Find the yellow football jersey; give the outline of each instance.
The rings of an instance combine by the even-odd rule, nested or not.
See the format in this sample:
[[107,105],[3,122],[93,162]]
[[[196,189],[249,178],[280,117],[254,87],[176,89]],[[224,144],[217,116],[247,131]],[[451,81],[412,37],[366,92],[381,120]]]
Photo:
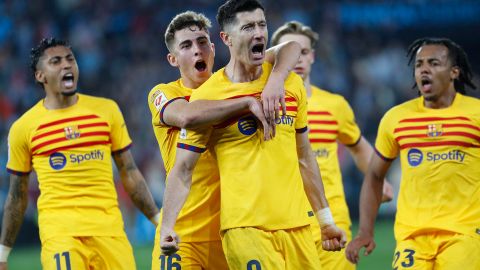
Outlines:
[[457,93],[453,103],[450,107],[442,109],[430,109],[425,107],[423,96],[397,106],[388,111],[381,121],[375,146],[378,154],[385,159],[390,160],[396,158],[400,152],[402,176],[398,202],[395,229],[396,240],[401,240],[413,234],[433,230],[443,230],[466,234],[480,238],[480,165],[480,103],[478,99],[461,95]]
[[[193,173],[191,191],[179,215],[175,226],[175,230],[183,242],[194,242],[220,240],[220,217],[220,194],[218,169],[215,160],[209,152],[202,154]],[[185,87],[179,78],[179,80],[166,84],[160,84],[154,87],[150,92],[148,98],[149,107],[152,114],[152,125],[160,150],[167,174],[168,174],[174,165],[176,152],[176,147],[180,129],[176,127],[172,127],[165,124],[162,117],[165,109],[171,102],[180,98],[189,99],[193,89]],[[158,234],[161,227],[157,227]]]
[[75,105],[63,109],[47,110],[41,100],[13,124],[8,137],[9,147],[8,172],[16,174],[27,174],[33,169],[37,172],[40,192],[38,203],[40,235],[42,241],[54,236],[120,236],[124,235],[122,218],[118,206],[112,171],[112,154],[123,151],[132,144],[122,115],[116,103],[112,100],[79,94],[78,101]]
[[[215,127],[200,132],[191,130],[181,133],[178,147],[194,151],[205,151],[208,143],[217,160],[220,171],[221,187],[221,230],[239,227],[255,227],[266,230],[272,230],[292,228],[307,225],[309,221],[307,214],[307,200],[304,190],[299,168],[296,146],[296,132],[306,132],[307,120],[306,95],[302,80],[298,75],[292,73],[285,82],[287,106],[288,114],[277,121],[277,133],[274,139],[265,143],[263,139],[263,132],[252,115],[244,115],[227,121]],[[193,92],[190,100],[206,99],[211,100],[221,100],[239,97],[247,95],[254,96],[259,96],[264,87],[272,68],[270,64],[264,63],[262,76],[255,81],[242,83],[233,83],[225,76],[223,68],[217,72],[199,88]]]
[[[335,222],[341,224],[351,224],[348,207],[346,203],[340,167],[337,153],[338,149],[337,140],[343,144],[348,146],[355,145],[361,137],[361,133],[357,124],[352,110],[348,103],[343,97],[312,86],[312,93],[308,100],[308,113],[309,139],[320,169],[327,200],[328,200]],[[316,218],[312,216],[311,223],[315,241],[320,241],[321,237],[318,222]]]

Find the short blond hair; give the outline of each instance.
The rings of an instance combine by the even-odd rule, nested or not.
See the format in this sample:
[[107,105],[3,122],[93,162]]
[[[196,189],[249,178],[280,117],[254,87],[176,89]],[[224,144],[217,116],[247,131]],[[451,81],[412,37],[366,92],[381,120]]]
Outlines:
[[167,28],[165,34],[165,43],[169,51],[172,52],[174,43],[175,33],[187,27],[196,26],[201,30],[203,30],[208,33],[211,26],[211,22],[204,14],[191,11],[187,11],[177,15],[172,19]]
[[318,41],[319,37],[318,33],[314,32],[310,27],[303,24],[297,21],[291,21],[286,23],[280,27],[273,33],[272,38],[271,45],[274,46],[278,45],[281,38],[283,36],[287,34],[298,34],[303,35],[309,38],[311,43],[311,47],[314,48],[316,45]]

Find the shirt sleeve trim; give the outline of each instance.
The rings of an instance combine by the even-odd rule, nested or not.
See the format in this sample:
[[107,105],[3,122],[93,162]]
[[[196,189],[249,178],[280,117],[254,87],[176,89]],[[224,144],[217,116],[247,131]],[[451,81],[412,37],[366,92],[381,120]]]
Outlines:
[[14,170],[7,168],[6,167],[7,172],[11,174],[13,174],[19,176],[25,176],[30,174],[30,170],[29,172],[23,172]]
[[169,126],[168,124],[164,122],[163,116],[165,108],[174,101],[181,99],[184,99],[188,101],[189,100],[185,97],[177,97],[175,98],[174,98],[170,100],[165,104],[163,106],[160,112],[160,119],[161,123],[162,123],[167,126]]
[[356,141],[352,144],[348,144],[345,146],[349,147],[353,147],[357,145],[358,145],[358,144],[360,141],[362,137],[362,134],[360,134],[360,135]]
[[308,130],[308,126],[305,126],[305,127],[298,129],[296,129],[296,133],[303,133],[307,131]]
[[198,153],[202,153],[206,151],[206,148],[202,148],[190,145],[189,145],[182,143],[177,143],[177,148],[179,148],[194,152]]
[[386,161],[390,162],[394,160],[396,159],[394,158],[390,158],[386,157],[380,153],[377,149],[378,148],[374,148],[375,153],[381,158]]
[[125,147],[118,150],[112,151],[112,155],[117,155],[122,153],[130,149],[132,145],[132,143],[131,143]]

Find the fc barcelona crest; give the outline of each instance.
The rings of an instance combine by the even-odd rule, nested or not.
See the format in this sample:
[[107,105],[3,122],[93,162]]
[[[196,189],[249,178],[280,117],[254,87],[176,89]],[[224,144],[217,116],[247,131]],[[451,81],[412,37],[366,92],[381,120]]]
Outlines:
[[442,136],[443,131],[442,124],[429,124],[428,127],[427,136],[430,137],[437,137]]
[[75,139],[80,137],[80,129],[79,131],[78,126],[68,126],[70,127],[65,127],[64,130],[65,136],[67,140],[70,140]]

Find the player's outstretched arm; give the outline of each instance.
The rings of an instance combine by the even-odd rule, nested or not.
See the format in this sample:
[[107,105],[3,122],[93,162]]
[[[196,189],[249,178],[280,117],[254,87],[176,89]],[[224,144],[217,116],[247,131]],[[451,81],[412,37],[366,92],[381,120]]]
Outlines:
[[179,213],[183,206],[189,194],[192,180],[192,174],[196,163],[201,154],[199,153],[177,148],[176,159],[174,166],[167,177],[163,203],[163,215],[160,236],[160,246],[163,254],[168,255],[175,253],[179,249],[178,244],[180,240],[174,230],[175,223]]
[[[362,136],[361,136],[360,140],[353,146],[348,147],[349,150],[357,167],[364,175],[367,173],[369,162],[371,158],[373,153],[374,153],[373,148],[369,142]],[[393,200],[393,188],[391,184],[385,179],[384,179],[382,199],[382,202],[387,202]]]
[[154,225],[157,226],[159,217],[159,209],[156,204],[143,176],[137,167],[129,149],[120,153],[113,155],[117,168],[118,168],[122,183],[129,196],[138,209],[147,217],[151,220]]
[[362,185],[360,196],[360,223],[357,235],[348,245],[346,249],[346,255],[348,260],[353,263],[358,263],[359,259],[359,252],[362,247],[365,247],[365,256],[370,254],[375,247],[374,234],[374,225],[378,210],[379,207],[382,201],[382,191],[384,178],[391,164],[391,161],[386,161],[376,154],[374,153],[371,158],[370,164]]
[[266,61],[267,61],[274,65],[271,73],[262,93],[261,98],[263,105],[264,112],[269,123],[275,123],[275,119],[279,119],[279,103],[281,106],[283,115],[286,115],[285,94],[284,83],[290,72],[295,68],[301,54],[301,45],[295,41],[288,41],[275,46],[266,51]]
[[269,140],[272,133],[271,131],[274,127],[274,124],[269,124],[266,119],[261,103],[254,97],[241,97],[241,98],[225,100],[197,100],[190,102],[190,103],[183,99],[176,100],[164,108],[162,119],[167,125],[181,128],[194,129],[202,127],[221,123],[233,117],[247,113],[251,113],[259,120],[263,127],[265,140]]
[[312,151],[308,137],[308,132],[305,132],[296,134],[297,152],[299,160],[300,170],[306,194],[311,205],[319,221],[322,234],[322,246],[324,250],[331,251],[339,251],[345,246],[346,240],[346,236],[345,232],[338,228],[334,222],[325,195],[323,184],[318,166]]
[[8,254],[13,246],[21,226],[28,203],[28,186],[29,176],[25,175],[19,176],[20,175],[10,174],[10,180],[9,191],[5,203],[0,239],[0,269],[7,269],[7,260]]
[[[182,128],[193,129],[205,126],[209,126],[220,123],[229,119],[229,118],[250,112],[257,107],[257,100],[253,97],[243,97],[239,98],[226,100],[197,100],[190,102],[190,103],[183,99],[179,99],[174,101],[164,108],[162,119],[167,125]],[[260,117],[266,118],[265,117],[262,110]],[[259,117],[258,112],[256,112],[255,116]]]

